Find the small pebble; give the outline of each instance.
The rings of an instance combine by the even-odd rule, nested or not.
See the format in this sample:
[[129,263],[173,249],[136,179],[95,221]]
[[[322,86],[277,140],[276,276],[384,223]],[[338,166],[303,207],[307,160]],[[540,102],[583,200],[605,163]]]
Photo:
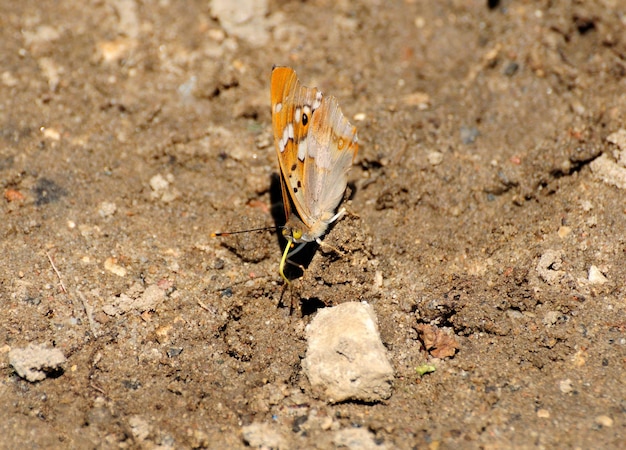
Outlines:
[[612,427],[614,422],[612,418],[606,415],[598,415],[594,420],[596,424],[606,428],[611,427]]
[[104,265],[104,269],[109,272],[121,277],[122,277],[126,276],[126,272],[127,273],[125,268],[117,264],[117,259],[112,257],[110,257],[105,260]]
[[564,394],[568,394],[572,392],[573,390],[572,383],[571,379],[564,379],[566,380],[561,380],[559,383],[559,387],[560,391]]
[[381,450],[389,448],[385,443],[380,444],[376,442],[375,436],[371,431],[366,428],[344,428],[336,432],[333,437],[333,442],[336,448],[345,448],[349,450],[375,450],[373,449]]
[[480,134],[477,128],[474,127],[462,126],[460,130],[460,136],[462,143],[466,145],[473,144],[476,140]]
[[589,282],[593,284],[603,284],[609,281],[596,266],[592,265],[589,270],[588,279]]
[[561,226],[558,231],[558,235],[560,238],[564,238],[568,236],[571,233],[572,229],[571,227],[565,226]]
[[561,314],[557,311],[550,311],[545,314],[545,315],[542,321],[544,325],[548,326],[552,326],[556,324]]
[[111,202],[107,202],[105,201],[100,204],[98,212],[101,217],[104,218],[109,217],[115,214],[117,207],[115,203]]
[[257,448],[261,448],[284,449],[288,448],[286,440],[277,427],[276,427],[267,423],[256,422],[242,427],[242,435],[243,439],[250,447]]
[[544,419],[550,418],[550,412],[546,409],[539,409],[537,412],[537,417],[540,418],[546,418]]
[[431,151],[427,156],[428,162],[433,166],[435,166],[441,164],[443,160],[443,155],[441,152],[435,151]]

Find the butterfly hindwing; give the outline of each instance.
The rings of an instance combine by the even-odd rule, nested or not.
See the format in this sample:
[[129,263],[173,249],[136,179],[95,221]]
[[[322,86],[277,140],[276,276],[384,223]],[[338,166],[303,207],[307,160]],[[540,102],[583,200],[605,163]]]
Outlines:
[[304,176],[304,183],[307,188],[304,194],[305,202],[311,206],[311,215],[316,218],[326,220],[333,215],[335,209],[342,199],[347,183],[347,174],[351,167],[358,148],[356,130],[347,120],[340,111],[337,100],[332,96],[323,98],[320,108],[315,111],[307,138],[307,144],[309,157],[305,163]]

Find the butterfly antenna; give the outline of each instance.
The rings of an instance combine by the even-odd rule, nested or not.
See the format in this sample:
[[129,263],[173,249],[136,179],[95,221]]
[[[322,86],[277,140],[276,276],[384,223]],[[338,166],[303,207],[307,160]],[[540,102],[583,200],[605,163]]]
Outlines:
[[209,235],[213,238],[223,236],[228,236],[236,234],[241,234],[243,233],[254,232],[271,230],[275,230],[278,228],[276,227],[263,227],[259,228],[245,230],[241,230],[228,232],[214,232]]

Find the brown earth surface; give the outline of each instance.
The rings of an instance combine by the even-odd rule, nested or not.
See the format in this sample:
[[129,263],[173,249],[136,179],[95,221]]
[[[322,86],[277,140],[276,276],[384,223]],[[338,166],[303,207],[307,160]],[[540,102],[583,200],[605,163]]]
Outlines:
[[[338,431],[357,427],[370,431],[372,448],[620,448],[626,441],[626,192],[597,179],[589,163],[617,150],[606,138],[624,127],[626,115],[626,3],[620,0],[576,1],[298,1],[242,2],[105,0],[82,2],[0,1],[0,178],[3,190],[1,218],[0,313],[0,448],[243,448],[242,426],[262,422],[282,437],[282,448],[332,448]],[[274,230],[212,239],[211,232],[281,225],[277,164],[271,134],[269,78],[272,65],[294,66],[302,82],[337,97],[345,114],[358,127],[360,150],[351,177],[348,212],[323,239],[340,252],[312,246],[298,261],[306,266],[303,276],[286,287],[276,271],[284,244]],[[313,396],[300,364],[306,350],[305,327],[317,309],[349,301],[372,303],[396,374],[392,398],[379,404],[329,404]],[[19,377],[9,363],[9,351],[31,343],[59,348],[68,359],[61,370],[34,384]],[[426,324],[454,335],[459,348],[454,356],[437,359],[426,350],[419,332]],[[422,377],[416,370],[427,363],[437,370]]]

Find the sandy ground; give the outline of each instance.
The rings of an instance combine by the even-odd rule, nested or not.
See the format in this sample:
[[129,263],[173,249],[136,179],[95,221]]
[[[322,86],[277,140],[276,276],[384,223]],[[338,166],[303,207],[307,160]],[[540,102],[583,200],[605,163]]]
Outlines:
[[[626,126],[626,3],[620,0],[576,1],[298,1],[242,2],[108,0],[77,2],[0,1],[0,178],[2,185],[0,288],[0,434],[5,448],[242,448],[244,425],[261,424],[265,438],[278,435],[281,448],[328,448],[341,446],[340,432],[363,429],[371,448],[620,448],[626,440],[626,205],[618,145],[606,139]],[[313,248],[299,259],[307,267],[302,278],[286,287],[277,273],[283,243],[273,231],[211,239],[212,231],[281,225],[277,164],[271,134],[269,75],[273,64],[294,66],[303,83],[338,97],[344,112],[357,127],[361,146],[351,178],[350,212],[324,238],[341,253]],[[347,301],[366,301],[373,305],[395,372],[393,396],[386,402],[329,404],[313,395],[300,365],[306,351],[305,326],[318,309]],[[33,343],[60,350],[67,360],[37,383],[24,380],[9,363],[9,352]],[[418,332],[425,324],[453,336],[459,346],[455,356],[436,358],[426,350]],[[437,370],[422,377],[416,370],[427,363]],[[603,157],[610,173],[592,168]]]

